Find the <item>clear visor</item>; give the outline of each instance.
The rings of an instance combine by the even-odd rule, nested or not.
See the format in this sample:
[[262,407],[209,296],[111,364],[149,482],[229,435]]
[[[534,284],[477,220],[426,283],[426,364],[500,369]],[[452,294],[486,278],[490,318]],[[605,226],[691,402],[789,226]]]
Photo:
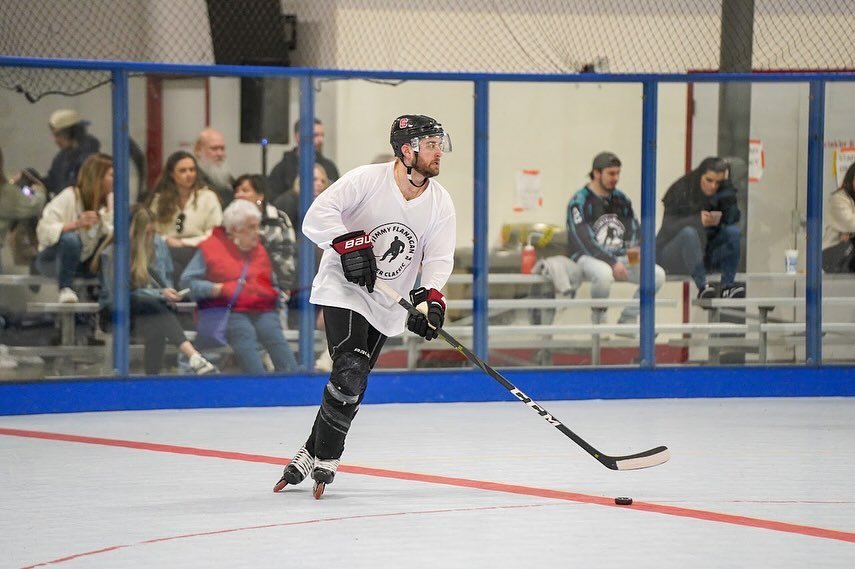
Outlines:
[[440,150],[444,153],[448,153],[452,151],[452,142],[449,133],[444,133],[441,135],[426,136],[413,138],[412,142],[412,146],[418,148],[420,152],[435,152]]

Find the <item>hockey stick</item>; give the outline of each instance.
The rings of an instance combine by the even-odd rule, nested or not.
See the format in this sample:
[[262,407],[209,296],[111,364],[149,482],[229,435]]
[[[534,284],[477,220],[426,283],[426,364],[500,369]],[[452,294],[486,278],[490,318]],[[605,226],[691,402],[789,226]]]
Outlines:
[[[550,424],[572,440],[607,468],[614,470],[629,470],[647,468],[659,465],[667,461],[670,457],[670,452],[667,447],[661,446],[639,453],[623,456],[609,456],[599,451],[563,424],[539,404],[529,397],[494,369],[458,341],[451,335],[440,328],[438,333],[447,343],[460,352],[470,361],[507,389],[514,396],[536,412]],[[381,280],[377,280],[374,286],[391,298],[413,315],[420,314],[415,307]]]

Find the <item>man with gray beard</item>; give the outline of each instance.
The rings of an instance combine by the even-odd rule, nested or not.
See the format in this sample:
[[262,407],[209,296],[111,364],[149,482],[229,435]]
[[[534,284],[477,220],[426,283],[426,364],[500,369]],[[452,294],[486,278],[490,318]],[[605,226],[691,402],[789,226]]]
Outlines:
[[234,179],[226,162],[226,152],[224,136],[217,130],[211,127],[207,127],[199,133],[194,149],[199,169],[198,175],[203,183],[217,194],[224,209],[233,200],[233,191],[232,184]]

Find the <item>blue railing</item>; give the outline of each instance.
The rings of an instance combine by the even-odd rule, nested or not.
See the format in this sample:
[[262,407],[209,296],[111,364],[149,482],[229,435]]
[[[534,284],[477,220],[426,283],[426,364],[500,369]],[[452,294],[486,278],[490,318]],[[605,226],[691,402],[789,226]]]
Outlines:
[[[312,200],[314,151],[312,137],[314,118],[314,80],[318,78],[431,81],[468,81],[474,84],[474,190],[473,325],[473,349],[481,358],[486,358],[488,348],[487,289],[488,259],[488,180],[489,98],[490,84],[496,82],[585,83],[637,83],[643,86],[641,227],[642,235],[640,362],[643,368],[655,367],[654,308],[655,179],[656,171],[658,86],[663,83],[780,82],[810,84],[809,123],[807,222],[806,362],[810,366],[821,366],[822,277],[821,270],[823,159],[823,136],[825,116],[825,86],[827,82],[855,81],[855,73],[804,72],[790,73],[586,74],[445,73],[392,71],[359,71],[282,67],[163,64],[133,62],[0,57],[0,66],[111,72],[113,87],[113,150],[116,185],[115,208],[116,256],[114,351],[114,364],[117,376],[128,376],[129,308],[127,280],[129,252],[128,245],[128,116],[129,110],[128,79],[131,74],[173,74],[207,76],[268,77],[298,77],[300,84],[300,208],[305,211]],[[311,371],[313,359],[314,315],[306,295],[302,295],[300,331],[300,357],[307,371]],[[304,239],[301,247],[299,286],[305,291],[311,284],[314,254],[312,245]]]

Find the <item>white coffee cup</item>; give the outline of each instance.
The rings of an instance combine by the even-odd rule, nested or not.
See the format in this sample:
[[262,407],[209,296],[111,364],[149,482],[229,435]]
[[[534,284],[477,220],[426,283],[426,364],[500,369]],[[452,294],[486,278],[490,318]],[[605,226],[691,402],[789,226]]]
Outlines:
[[797,268],[798,262],[799,251],[795,249],[785,249],[785,272],[788,273],[793,274],[797,272]]

